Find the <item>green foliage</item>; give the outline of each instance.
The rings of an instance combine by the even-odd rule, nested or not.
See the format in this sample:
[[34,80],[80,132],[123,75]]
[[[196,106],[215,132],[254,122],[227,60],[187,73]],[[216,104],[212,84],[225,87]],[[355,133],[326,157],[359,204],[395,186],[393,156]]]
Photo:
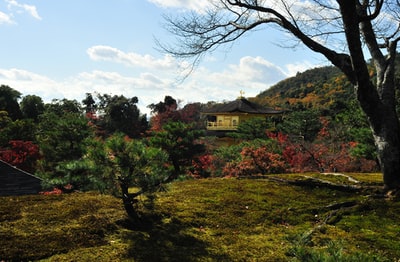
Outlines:
[[228,133],[228,136],[235,138],[241,139],[250,140],[261,138],[267,138],[267,130],[271,127],[269,123],[267,122],[265,118],[253,118],[239,124],[237,128],[236,132]]
[[322,261],[327,262],[335,262],[339,261],[344,262],[389,262],[390,260],[382,256],[375,254],[356,252],[349,254],[344,251],[343,245],[339,240],[338,242],[328,241],[327,247],[319,248],[314,248],[310,242],[307,236],[302,235],[298,240],[294,242],[294,246],[290,248],[286,255],[294,258],[290,261],[314,262],[318,262]]
[[86,95],[85,99],[82,100],[82,103],[84,107],[85,112],[88,113],[95,113],[95,112],[98,107],[98,105],[96,103],[95,99],[91,93],[86,93]]
[[301,73],[297,73],[295,77],[288,78],[280,82],[268,89],[260,93],[257,97],[271,97],[278,93],[282,94],[282,98],[285,98],[298,96],[302,93],[304,93],[304,89],[306,88],[307,84],[312,83],[318,87],[322,85],[332,78],[338,76],[340,72],[338,68],[331,66],[326,67],[322,67],[311,69]]
[[42,153],[46,160],[50,162],[58,162],[79,159],[82,155],[85,149],[83,141],[93,133],[91,129],[88,125],[86,119],[83,115],[74,113],[66,113],[61,116],[51,112],[47,112],[40,116],[40,122],[38,126],[37,137]]
[[85,140],[89,137],[93,135],[93,130],[87,123],[86,117],[79,113],[64,112],[61,116],[54,112],[47,112],[39,116],[39,124],[36,138],[43,158],[39,162],[37,173],[38,176],[46,179],[48,185],[55,185],[59,186],[61,184],[65,185],[71,182],[71,171],[67,164],[70,162],[76,161],[82,158],[85,152],[86,148]]
[[104,143],[94,140],[84,160],[89,173],[99,181],[101,181],[99,189],[105,192],[109,192],[122,197],[123,203],[128,215],[137,225],[142,222],[139,217],[137,210],[138,197],[142,195],[147,195],[149,199],[153,199],[153,193],[163,188],[164,184],[171,175],[171,171],[166,165],[168,158],[167,153],[160,149],[147,146],[142,141],[132,140],[122,134],[115,134],[107,139]]
[[8,112],[3,110],[1,111],[0,112],[0,128],[2,129],[8,126],[12,121],[12,120],[9,116]]
[[81,159],[82,165],[86,167],[87,172],[92,176],[96,178],[99,183],[96,183],[97,190],[102,193],[106,193],[116,195],[120,195],[120,190],[118,186],[117,179],[112,162],[110,157],[112,157],[105,143],[102,139],[93,137],[86,140],[87,147],[86,148],[85,157]]
[[34,95],[28,95],[24,97],[23,98],[20,104],[21,109],[23,117],[26,118],[32,119],[36,122],[38,120],[38,116],[44,113],[45,107],[45,106],[41,97]]
[[162,186],[163,181],[167,179],[171,173],[166,164],[168,160],[168,156],[166,152],[158,148],[146,146],[142,141],[132,140],[128,140],[120,135],[115,135],[106,140],[106,146],[110,151],[111,159],[116,175],[123,177],[123,179],[129,183],[128,186],[138,188],[145,192],[153,192],[158,190],[160,186]]
[[17,91],[6,85],[0,85],[0,111],[6,111],[11,119],[14,120],[20,119],[22,116],[21,110],[18,101],[21,97],[21,93]]
[[320,120],[320,113],[315,110],[305,110],[301,111],[295,111],[289,114],[284,118],[283,122],[278,125],[277,129],[281,132],[288,135],[296,137],[296,136],[307,141],[311,142],[315,139],[322,127]]
[[49,113],[53,113],[59,116],[61,116],[66,113],[74,113],[78,114],[82,113],[82,109],[81,106],[79,102],[75,100],[64,99],[58,100],[60,99],[53,99],[51,103],[45,104],[45,112]]
[[[376,151],[371,131],[365,115],[362,111],[355,97],[353,87],[346,79],[346,78],[336,67],[323,67],[309,70],[298,74],[294,77],[286,79],[258,95],[256,101],[262,104],[275,105],[293,111],[294,115],[290,114],[284,118],[284,122],[278,126],[278,130],[292,136],[304,137],[306,141],[313,141],[318,131],[317,125],[310,125],[312,121],[316,121],[322,116],[330,121],[329,128],[330,137],[331,141],[337,143],[356,142],[356,146],[351,150],[352,156],[360,158],[360,157],[372,160],[376,159]],[[312,118],[307,118],[308,109],[317,113],[311,113]],[[304,110],[304,114],[299,112]]]
[[372,132],[369,126],[365,115],[362,111],[359,105],[354,101],[347,105],[348,109],[336,115],[334,125],[340,125],[345,126],[343,134],[340,138],[343,141],[353,141],[358,142],[356,146],[352,151],[352,155],[359,157],[364,157],[372,160],[376,159],[376,151],[373,138]]
[[98,95],[99,103],[94,105],[89,96],[85,101],[86,105],[86,110],[90,109],[92,110],[96,108],[102,113],[96,124],[101,128],[105,130],[107,136],[117,132],[121,132],[132,138],[137,138],[147,130],[148,125],[146,115],[142,115],[137,105],[138,101],[139,101],[137,97],[127,98],[123,96],[111,96],[106,94],[102,95]]
[[118,182],[119,178],[126,182],[128,186],[144,193],[152,193],[158,190],[171,173],[171,170],[165,165],[168,161],[168,157],[167,153],[158,148],[149,147],[139,140],[132,140],[126,137],[122,134],[116,134],[103,141],[96,139],[91,140],[84,161],[89,169],[92,176],[103,182],[102,188],[98,188],[103,192],[109,192],[117,195],[121,194]]
[[364,157],[367,159],[375,160],[377,159],[375,146],[373,141],[372,132],[369,128],[356,128],[349,131],[350,135],[352,136],[357,143],[355,147],[352,150],[352,155],[358,157]]
[[176,176],[181,175],[183,172],[182,168],[190,166],[194,157],[204,152],[205,148],[198,140],[204,133],[202,130],[195,129],[193,125],[180,122],[169,122],[164,125],[161,131],[153,132],[153,135],[149,139],[149,144],[152,146],[161,148],[167,152],[169,156],[169,161],[173,165]]
[[214,159],[213,163],[215,167],[215,170],[213,176],[219,177],[224,175],[222,171],[225,166],[229,163],[236,163],[240,161],[241,157],[240,153],[242,149],[242,145],[240,143],[239,145],[223,146],[217,148],[213,153]]
[[54,173],[58,175],[58,178],[54,178],[47,181],[51,186],[56,187],[62,188],[66,185],[72,189],[76,190],[85,191],[96,190],[100,192],[104,192],[104,182],[101,176],[91,173],[87,166],[86,162],[79,160],[75,160],[69,162],[61,163],[57,166]]
[[[0,146],[6,146],[10,140],[18,140],[31,141],[35,141],[36,139],[35,135],[37,126],[32,119],[18,119],[14,121],[7,121],[7,117],[5,117],[0,125],[3,125],[3,128],[0,128]],[[1,111],[4,112],[6,111]]]

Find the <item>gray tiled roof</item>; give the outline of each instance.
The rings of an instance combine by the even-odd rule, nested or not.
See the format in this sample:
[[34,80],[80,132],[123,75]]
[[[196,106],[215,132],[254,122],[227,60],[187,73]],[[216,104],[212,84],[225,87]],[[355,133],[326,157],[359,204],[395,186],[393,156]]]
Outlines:
[[0,196],[21,195],[32,194],[36,194],[40,192],[42,188],[41,185],[42,179],[39,178],[29,173],[12,166],[4,161],[0,160]]
[[222,104],[218,104],[210,108],[203,111],[202,113],[208,114],[217,113],[241,113],[262,114],[279,114],[283,113],[283,111],[265,107],[263,107],[257,104],[251,102],[244,98],[239,98],[237,100]]

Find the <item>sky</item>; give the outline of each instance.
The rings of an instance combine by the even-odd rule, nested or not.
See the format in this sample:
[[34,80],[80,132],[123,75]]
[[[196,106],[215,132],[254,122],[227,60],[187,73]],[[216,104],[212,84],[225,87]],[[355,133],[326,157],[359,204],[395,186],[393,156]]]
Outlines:
[[135,96],[139,99],[139,107],[142,113],[150,114],[148,105],[162,101],[167,94],[180,101],[182,106],[187,103],[215,101],[217,102],[235,100],[243,90],[245,97],[253,97],[280,81],[307,69],[327,64],[322,57],[300,46],[293,48],[281,47],[288,38],[283,32],[268,28],[248,34],[232,45],[220,48],[212,53],[206,55],[201,62],[187,78],[182,78],[181,61],[159,51],[155,39],[164,43],[171,43],[173,36],[164,29],[164,15],[183,15],[189,11],[201,11],[207,1],[189,0],[13,0],[0,0],[0,85],[7,85],[24,95],[38,95],[46,102],[56,99],[75,99],[81,102],[86,93],[95,93],[115,95],[123,95],[129,98]]

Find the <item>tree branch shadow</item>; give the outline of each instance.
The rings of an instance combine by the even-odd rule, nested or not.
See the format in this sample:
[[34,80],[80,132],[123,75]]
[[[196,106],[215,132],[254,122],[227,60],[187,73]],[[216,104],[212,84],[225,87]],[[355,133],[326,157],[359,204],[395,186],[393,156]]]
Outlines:
[[124,240],[130,244],[126,257],[138,262],[161,261],[205,261],[233,261],[228,255],[219,253],[214,253],[207,242],[195,237],[195,233],[192,234],[193,226],[176,219],[164,219],[152,216],[148,217],[142,217],[144,223],[138,228],[133,226],[127,221],[122,222],[124,227],[129,229],[123,237]]

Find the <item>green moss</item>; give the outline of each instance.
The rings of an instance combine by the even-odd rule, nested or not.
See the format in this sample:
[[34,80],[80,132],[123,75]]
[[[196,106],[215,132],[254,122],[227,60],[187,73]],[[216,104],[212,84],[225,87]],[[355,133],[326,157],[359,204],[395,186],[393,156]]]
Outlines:
[[[1,214],[0,237],[1,241],[0,258],[6,260],[36,260],[60,253],[65,253],[77,248],[82,248],[98,246],[106,244],[105,235],[115,229],[112,219],[118,209],[115,208],[116,200],[111,197],[102,196],[97,194],[73,194],[71,195],[45,196],[29,196],[6,198],[2,198],[0,205],[0,210],[14,210],[13,220],[6,214]],[[114,206],[113,212],[107,212],[110,216],[104,216],[98,213],[107,205]],[[124,214],[119,211],[120,216]]]
[[[313,261],[332,261],[329,257],[339,258],[343,261],[397,261],[400,257],[400,230],[398,223],[400,216],[400,202],[376,199],[357,193],[346,193],[329,189],[292,186],[261,179],[253,180],[223,179],[184,180],[171,184],[169,191],[158,194],[152,205],[152,211],[141,207],[143,225],[139,228],[128,221],[119,199],[91,193],[51,196],[5,197],[0,200],[0,260],[88,261],[289,261]],[[355,205],[339,209],[331,209],[332,204],[354,201]],[[375,180],[361,175],[366,183]],[[286,177],[295,179],[302,176],[293,174]]]

